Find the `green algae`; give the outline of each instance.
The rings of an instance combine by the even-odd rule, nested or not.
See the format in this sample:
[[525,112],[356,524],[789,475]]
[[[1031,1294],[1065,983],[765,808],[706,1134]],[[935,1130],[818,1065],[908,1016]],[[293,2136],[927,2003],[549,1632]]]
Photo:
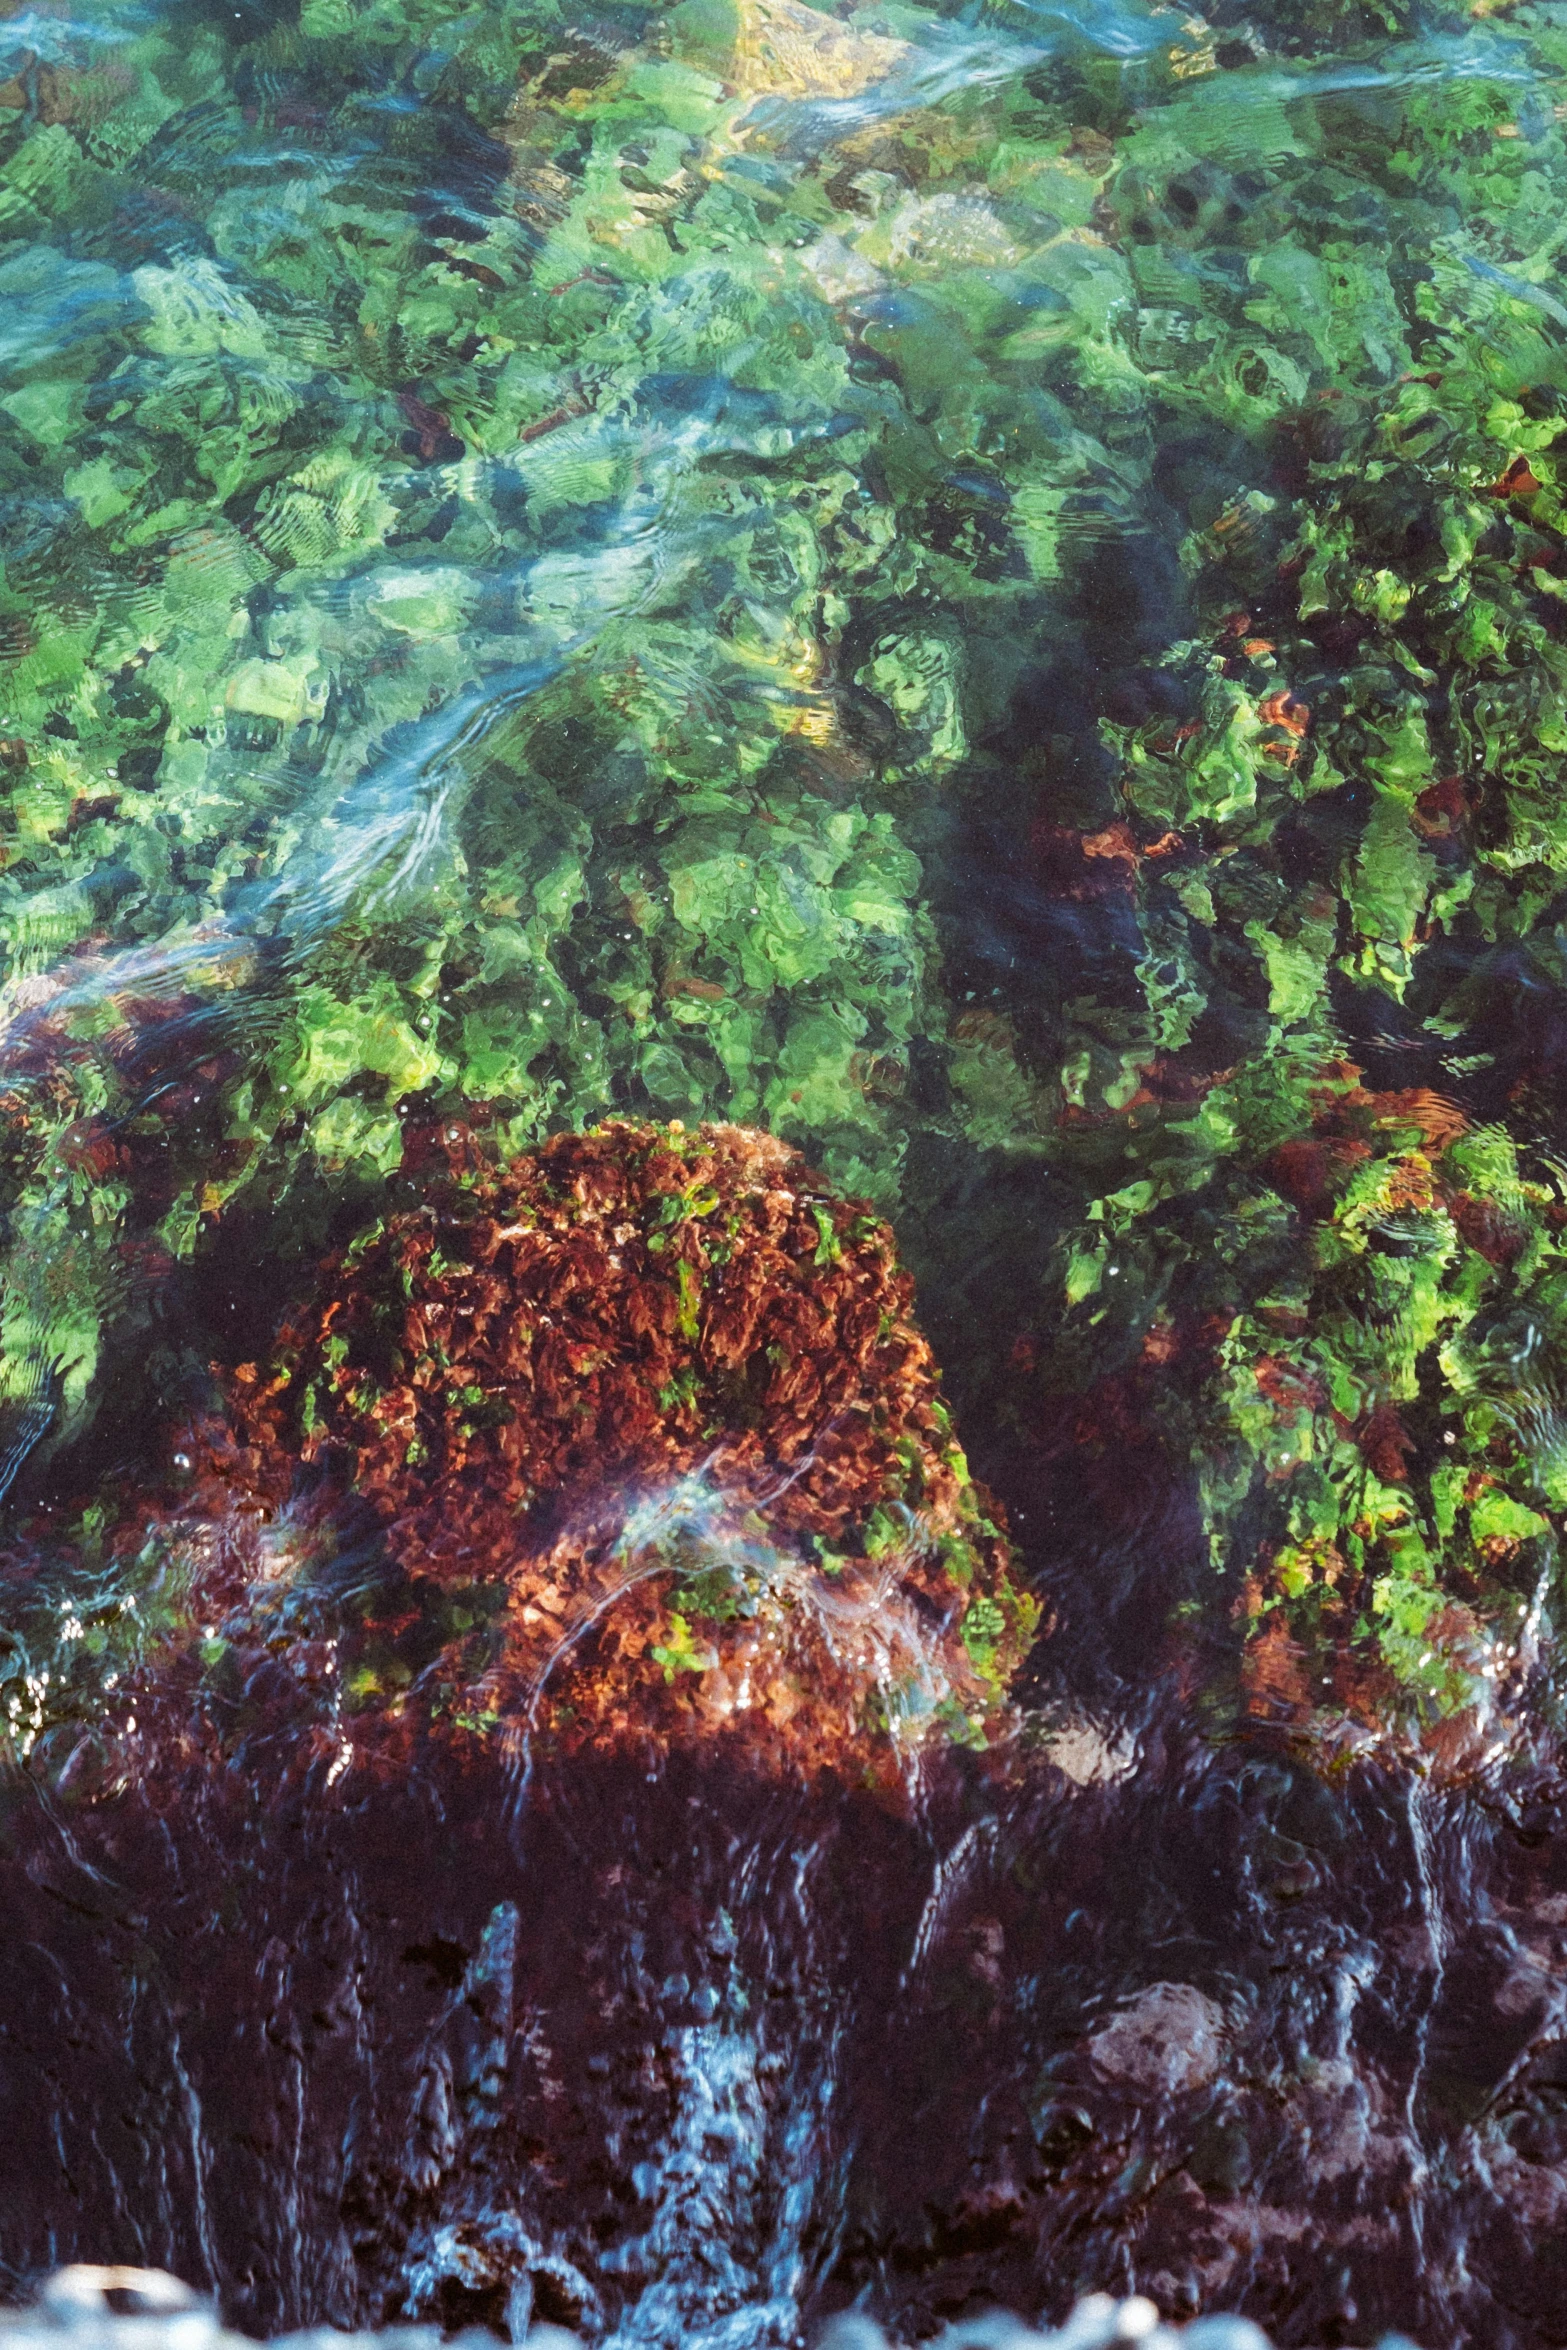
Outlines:
[[[6,1243],[0,1274],[0,1387],[20,1431],[74,1437],[149,1351],[164,1394],[189,1377],[154,1344],[159,1284],[236,1246],[297,1267],[396,1184],[408,1120],[484,1111],[510,1149],[613,1110],[766,1124],[886,1210],[928,1215],[931,1165],[964,1158],[1003,1203],[1022,1168],[1037,1210],[1008,1299],[1045,1402],[1147,1364],[1146,1433],[1200,1480],[1218,1615],[1359,1658],[1381,1693],[1447,1703],[1482,1630],[1510,1636],[1549,1574],[1561,1492],[1554,1364],[1563,1344],[1555,1094],[1495,1007],[1560,986],[1567,694],[1560,477],[1567,312],[1557,294],[1567,49],[1554,8],[1069,11],[863,7],[823,24],[801,8],[455,9],[426,0],[306,0],[298,16],[102,21],[100,39],[31,54],[0,92],[0,699]],[[1096,951],[986,963],[943,859],[994,814],[1013,865]],[[1459,1105],[1438,1139],[1348,1069],[1387,1035],[1412,1055],[1408,1083]],[[965,1376],[1000,1415],[1007,1330]],[[1291,1145],[1320,1154],[1311,1183],[1282,1181]]]

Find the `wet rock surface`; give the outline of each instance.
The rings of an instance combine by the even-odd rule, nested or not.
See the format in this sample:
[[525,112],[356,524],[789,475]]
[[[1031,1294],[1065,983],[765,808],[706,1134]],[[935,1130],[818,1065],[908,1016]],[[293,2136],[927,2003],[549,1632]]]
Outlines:
[[1216,1749],[1190,1728],[1144,1719],[1130,1777],[1084,1786],[1027,1744],[930,1756],[914,1792],[735,1770],[720,1753],[588,1748],[521,1781],[499,1752],[434,1741],[396,1774],[308,1759],[280,1727],[274,1694],[235,1706],[223,1747],[137,1732],[91,1802],[33,1780],[8,1792],[0,1857],[4,2251],[13,2290],[67,2255],[160,2265],[209,2291],[227,2322],[257,2335],[413,2323],[507,2335],[525,2313],[604,2344],[763,2350],[859,2309],[907,2341],[998,2304],[1061,2320],[1083,2291],[1144,2292],[1170,2317],[1236,2309],[1290,2350],[1378,2339],[1533,2344],[1560,2254],[1567,1892],[1550,1780],[1510,1813],[1483,1783],[1416,1781],[1369,1760],[1331,1782],[1279,1751]]

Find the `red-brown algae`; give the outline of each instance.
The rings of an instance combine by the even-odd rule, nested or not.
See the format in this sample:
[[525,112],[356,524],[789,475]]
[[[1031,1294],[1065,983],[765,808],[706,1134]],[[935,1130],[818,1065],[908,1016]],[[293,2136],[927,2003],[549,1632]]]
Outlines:
[[[406,1758],[417,1740],[575,1751],[585,1744],[722,1740],[749,1768],[842,1771],[890,1787],[929,1738],[981,1747],[1007,1718],[1006,1691],[1040,1619],[993,1503],[968,1473],[887,1224],[827,1186],[797,1151],[758,1131],[721,1124],[686,1130],[613,1121],[499,1164],[473,1129],[446,1124],[414,1142],[422,1200],[375,1223],[323,1266],[311,1294],[286,1314],[271,1357],[226,1375],[228,1414],[191,1441],[195,1483],[175,1510],[152,1509],[115,1544],[178,1551],[193,1630],[142,1672],[141,1712],[196,1694],[208,1656],[287,1651],[289,1704],[313,1690],[315,1723],[300,1758],[330,1749],[337,1768]],[[309,1637],[296,1595],[337,1589],[354,1553],[354,1598],[324,1604]]]

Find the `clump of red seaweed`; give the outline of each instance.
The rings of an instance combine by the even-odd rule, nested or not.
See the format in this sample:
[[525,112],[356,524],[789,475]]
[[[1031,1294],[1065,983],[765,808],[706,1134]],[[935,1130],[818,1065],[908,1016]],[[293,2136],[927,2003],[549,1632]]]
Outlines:
[[750,1129],[609,1123],[499,1164],[470,1129],[446,1126],[410,1150],[421,1202],[379,1221],[323,1267],[313,1294],[286,1317],[272,1356],[229,1377],[230,1426],[210,1432],[200,1505],[229,1496],[218,1577],[230,1601],[298,1580],[368,1514],[384,1572],[341,1648],[346,1701],[333,1730],[353,1753],[425,1731],[570,1746],[636,1735],[738,1738],[754,1762],[888,1771],[929,1732],[982,1744],[1038,1623],[1003,1531],[957,1446],[889,1227],[859,1203],[837,1196],[792,1148]]

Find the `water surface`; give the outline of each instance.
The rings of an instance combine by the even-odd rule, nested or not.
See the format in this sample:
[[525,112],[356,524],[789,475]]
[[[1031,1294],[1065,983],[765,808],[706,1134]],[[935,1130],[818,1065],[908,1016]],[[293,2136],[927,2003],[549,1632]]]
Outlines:
[[[413,2313],[520,2338],[534,2314],[622,2343],[780,2343],[856,2301],[910,2335],[995,2297],[1033,2317],[1096,2285],[1258,2316],[1287,2344],[1558,2340],[1567,2100],[1556,1559],[1567,1486],[1562,425],[1567,14],[1556,0],[1061,7],[395,0],[102,5],[0,16],[0,1425],[7,1638],[4,2271],[15,2286],[69,2256],[170,2266],[256,2332]],[[608,1115],[767,1126],[893,1221],[969,1456],[1009,1517],[1045,1626],[1007,1730],[864,1789],[669,1753],[633,1718],[622,1746],[523,1777],[514,1738],[376,1775],[316,1736],[363,1701],[338,1579],[302,1551],[283,1604],[205,1620],[195,1435],[327,1251],[421,1194],[413,1137],[456,1121],[501,1155]]]

